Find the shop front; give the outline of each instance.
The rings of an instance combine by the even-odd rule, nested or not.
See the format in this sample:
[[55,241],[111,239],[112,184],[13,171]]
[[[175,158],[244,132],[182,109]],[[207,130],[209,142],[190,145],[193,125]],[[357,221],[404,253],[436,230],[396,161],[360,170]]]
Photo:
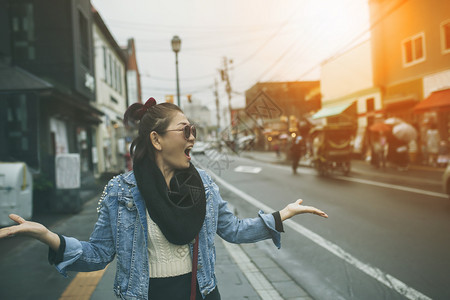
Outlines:
[[433,92],[421,102],[414,106],[413,111],[420,125],[420,129],[419,133],[421,142],[420,144],[422,153],[422,163],[434,166],[445,166],[450,158],[450,134],[450,89],[444,89]]

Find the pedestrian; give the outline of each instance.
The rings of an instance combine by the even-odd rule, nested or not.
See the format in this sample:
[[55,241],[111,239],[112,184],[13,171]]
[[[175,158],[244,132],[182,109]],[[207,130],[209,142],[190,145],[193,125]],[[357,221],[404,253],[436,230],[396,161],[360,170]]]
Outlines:
[[220,196],[218,187],[205,171],[194,167],[191,161],[190,153],[196,138],[196,130],[177,105],[166,103],[158,104],[151,98],[144,104],[135,103],[128,108],[124,117],[125,125],[134,122],[138,128],[138,135],[131,145],[130,149],[133,159],[133,171],[116,176],[105,187],[98,206],[98,219],[88,242],[49,231],[46,227],[36,222],[26,221],[18,215],[11,214],[10,218],[19,224],[0,230],[0,238],[16,235],[30,236],[49,246],[49,260],[64,275],[69,271],[93,271],[103,269],[116,257],[117,265],[114,287],[115,294],[122,299],[169,299],[173,300],[202,299],[212,300],[220,298],[215,275],[215,257],[214,237],[216,233],[228,242],[237,243],[249,243],[271,238],[276,247],[281,247],[280,234],[283,230],[283,221],[301,213],[311,213],[324,217],[329,217],[322,211],[310,206],[303,206],[300,199],[271,214],[260,211],[258,217],[240,220],[228,209],[227,204]]
[[381,132],[380,135],[379,139],[380,149],[379,155],[380,159],[379,159],[381,168],[385,168],[386,166],[386,154],[388,146],[387,139],[387,138],[384,132]]
[[408,170],[409,160],[408,143],[405,142],[398,139],[394,136],[390,134],[389,143],[388,156],[387,158],[389,162],[397,166],[398,171],[404,171]]
[[297,169],[299,162],[300,158],[305,154],[306,149],[306,145],[305,141],[301,135],[299,135],[294,139],[290,149],[291,153],[292,163],[293,174],[297,174]]
[[275,151],[277,159],[278,158],[280,157],[280,146],[278,142],[276,143],[275,143],[274,147],[273,147]]
[[380,166],[380,157],[381,147],[379,137],[379,133],[377,132],[372,132],[371,131],[369,140],[371,152],[371,157],[370,162],[374,167],[379,168]]
[[436,123],[432,122],[430,125],[430,127],[426,132],[426,136],[428,160],[428,164],[432,166],[437,166],[437,160],[439,152],[440,144],[440,138],[439,131],[438,131]]

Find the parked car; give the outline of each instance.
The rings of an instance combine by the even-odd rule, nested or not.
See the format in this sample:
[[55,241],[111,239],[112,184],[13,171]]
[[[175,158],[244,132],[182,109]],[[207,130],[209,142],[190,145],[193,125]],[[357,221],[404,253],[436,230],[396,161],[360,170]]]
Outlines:
[[446,169],[445,170],[443,176],[443,184],[444,192],[448,194],[450,199],[450,162],[449,162]]
[[206,154],[206,150],[210,149],[210,145],[211,144],[200,141],[197,141],[199,142],[195,142],[193,147],[191,151],[191,153],[196,154],[200,154],[204,155]]
[[251,150],[253,147],[255,143],[255,136],[251,135],[247,136],[244,136],[238,139],[237,142],[239,150]]

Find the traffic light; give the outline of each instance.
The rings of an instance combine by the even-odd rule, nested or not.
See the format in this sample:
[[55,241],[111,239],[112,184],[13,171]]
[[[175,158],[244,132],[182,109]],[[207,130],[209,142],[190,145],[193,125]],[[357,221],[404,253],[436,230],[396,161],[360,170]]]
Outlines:
[[165,95],[165,102],[170,103],[172,103],[173,105],[174,99],[174,95]]
[[186,95],[188,103],[192,103],[192,95],[190,94],[188,94]]

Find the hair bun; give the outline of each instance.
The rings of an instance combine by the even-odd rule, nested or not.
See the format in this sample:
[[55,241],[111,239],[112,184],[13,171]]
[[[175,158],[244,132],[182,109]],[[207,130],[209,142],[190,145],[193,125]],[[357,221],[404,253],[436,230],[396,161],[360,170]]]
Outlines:
[[147,100],[145,104],[139,103],[134,103],[127,108],[124,115],[124,122],[125,126],[128,126],[131,120],[131,123],[136,123],[141,120],[149,108],[155,105],[156,105],[156,100],[152,97]]
[[155,105],[156,105],[156,100],[152,97],[150,97],[146,102],[144,105],[147,111],[150,107],[151,107]]

